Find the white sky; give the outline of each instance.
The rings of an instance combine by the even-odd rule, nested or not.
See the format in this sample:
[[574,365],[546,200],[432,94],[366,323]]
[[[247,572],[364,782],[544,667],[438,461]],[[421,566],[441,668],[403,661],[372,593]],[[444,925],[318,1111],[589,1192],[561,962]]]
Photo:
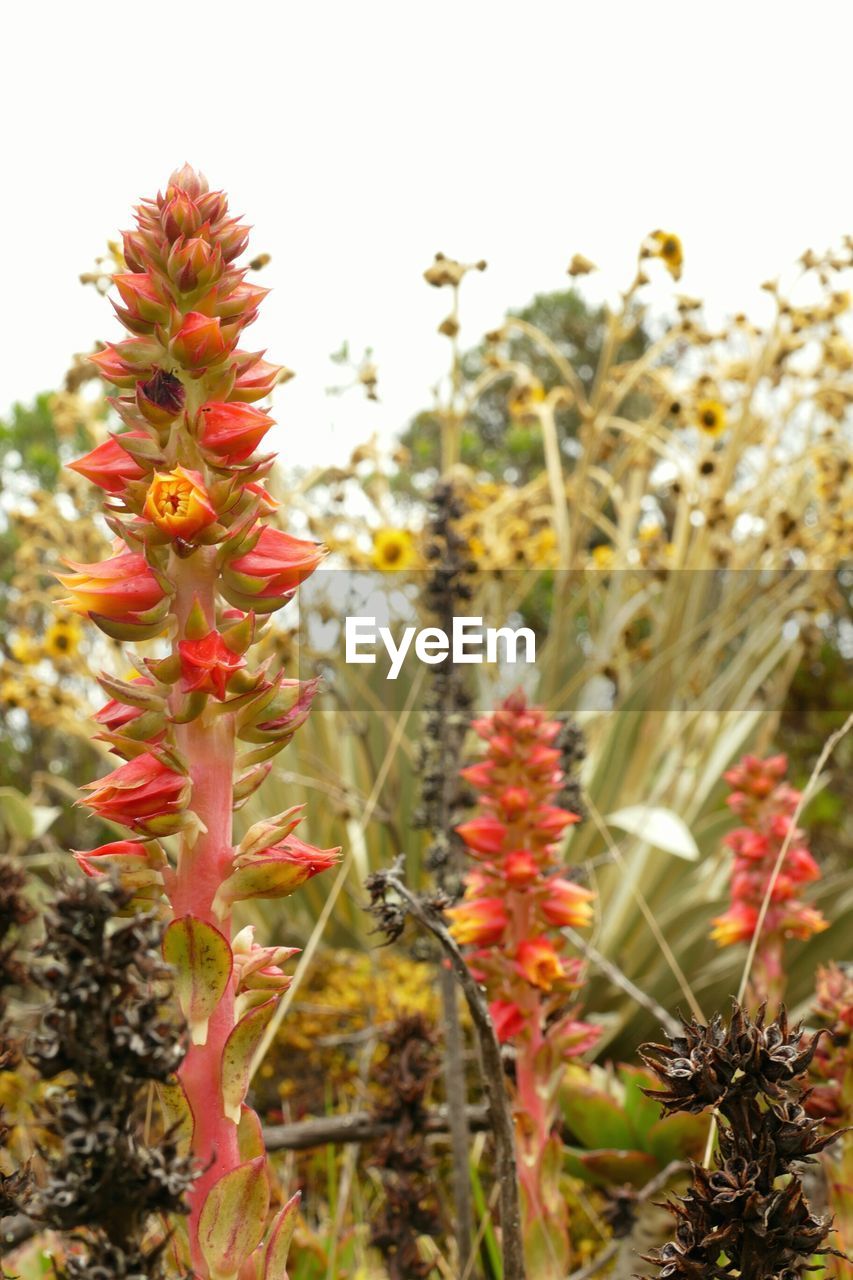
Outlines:
[[[141,195],[152,195],[184,158],[201,168],[255,227],[252,249],[273,254],[261,281],[274,289],[249,337],[299,374],[276,398],[283,463],[338,462],[373,428],[389,435],[429,399],[429,389],[446,367],[446,341],[434,333],[449,298],[425,286],[420,276],[437,249],[465,260],[487,257],[490,268],[465,288],[463,340],[471,342],[536,291],[562,288],[570,255],[579,250],[607,269],[589,285],[597,298],[627,281],[639,240],[657,225],[677,231],[685,242],[686,268],[679,289],[708,298],[715,313],[761,308],[760,281],[785,269],[808,244],[820,249],[853,229],[853,150],[850,102],[853,7],[846,0],[638,3],[634,0],[462,0],[269,3],[264,0],[41,2],[6,9],[0,96],[3,127],[1,408],[58,383],[73,353],[120,334],[107,300],[77,283]],[[339,376],[327,357],[347,337],[355,353],[372,344],[380,370],[381,405],[366,404],[358,392],[330,400],[323,390]]]

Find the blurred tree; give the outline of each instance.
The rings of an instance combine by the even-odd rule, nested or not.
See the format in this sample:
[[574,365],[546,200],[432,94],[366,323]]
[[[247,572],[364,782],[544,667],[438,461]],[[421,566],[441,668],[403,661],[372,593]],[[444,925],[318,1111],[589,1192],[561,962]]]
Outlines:
[[[522,486],[544,468],[542,437],[536,423],[513,411],[513,377],[508,373],[477,399],[461,428],[460,455],[462,463],[493,478]],[[592,387],[606,335],[606,309],[590,306],[574,288],[535,296],[530,305],[508,314],[540,330],[573,365],[586,390]],[[433,409],[419,412],[402,435],[402,442],[411,459],[395,476],[395,490],[402,495],[418,495],[438,474],[440,447],[439,412]],[[528,334],[511,328],[508,335],[509,360],[524,365],[547,393],[560,379],[550,357]],[[469,389],[488,366],[488,343],[483,343],[461,355],[462,391]],[[615,354],[616,363],[637,358],[648,346],[650,338],[639,321]],[[578,424],[576,412],[561,408],[556,415],[563,448],[570,455]]]

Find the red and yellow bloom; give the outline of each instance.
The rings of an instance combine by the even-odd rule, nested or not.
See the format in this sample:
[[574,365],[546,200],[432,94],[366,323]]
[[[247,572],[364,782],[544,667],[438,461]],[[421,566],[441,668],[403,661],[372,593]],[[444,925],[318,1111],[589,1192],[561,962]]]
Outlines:
[[155,472],[150,483],[142,514],[168,536],[188,542],[217,519],[217,512],[211,501],[200,472],[177,466],[167,473]]
[[65,562],[74,572],[56,576],[71,594],[60,603],[71,611],[82,615],[93,614],[119,621],[133,621],[162,602],[166,593],[143,555],[136,552],[124,551],[104,561],[89,564],[70,561]]
[[226,697],[228,682],[233,674],[246,666],[246,661],[240,654],[230,649],[219,632],[213,628],[206,636],[196,640],[181,640],[178,646],[181,664],[182,686],[186,692],[212,692],[220,701]]

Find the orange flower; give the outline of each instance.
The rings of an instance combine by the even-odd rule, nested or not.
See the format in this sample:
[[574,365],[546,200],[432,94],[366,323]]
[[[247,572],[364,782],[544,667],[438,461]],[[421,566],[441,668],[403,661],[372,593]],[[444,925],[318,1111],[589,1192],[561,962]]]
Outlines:
[[547,938],[541,936],[523,940],[519,945],[516,954],[516,963],[519,972],[529,983],[547,992],[563,975],[563,965],[553,945]]
[[445,912],[452,922],[450,932],[460,945],[472,945],[483,946],[499,942],[509,921],[503,900],[499,898],[478,898],[461,904]]
[[74,572],[66,575],[57,575],[61,584],[70,590],[71,595],[60,603],[73,612],[83,615],[90,613],[119,621],[136,621],[140,614],[152,609],[164,599],[164,591],[142,554],[126,551],[102,562],[85,564],[69,561],[65,561]]
[[549,923],[559,927],[586,927],[592,923],[593,913],[591,903],[595,896],[593,892],[561,877],[556,877],[549,881],[547,896],[542,904],[542,912]]
[[217,513],[211,502],[200,473],[177,466],[169,473],[154,472],[142,513],[156,526],[171,537],[189,541],[198,533],[217,519]]

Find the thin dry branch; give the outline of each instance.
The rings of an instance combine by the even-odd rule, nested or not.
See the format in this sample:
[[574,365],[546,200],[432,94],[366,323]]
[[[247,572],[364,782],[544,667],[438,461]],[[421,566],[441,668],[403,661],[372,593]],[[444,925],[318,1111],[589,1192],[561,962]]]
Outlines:
[[405,905],[409,914],[439,942],[455,973],[467,1003],[480,1048],[482,1066],[497,1157],[497,1179],[500,1187],[502,1260],[504,1280],[525,1280],[519,1194],[512,1110],[506,1088],[500,1048],[483,993],[467,965],[461,951],[442,921],[439,910],[423,901],[407,887],[402,878],[404,860],[399,856],[391,870],[378,873],[372,878],[374,890],[392,890]]
[[[263,1134],[267,1150],[304,1150],[329,1144],[354,1144],[373,1140],[385,1136],[395,1126],[380,1121],[370,1112],[364,1111],[335,1116],[311,1118],[300,1122],[264,1127]],[[431,1135],[447,1135],[449,1131],[449,1117],[446,1107],[439,1107],[428,1113],[424,1122],[424,1131]],[[469,1126],[473,1131],[483,1131],[491,1128],[489,1108],[485,1105],[471,1105],[465,1110]]]

